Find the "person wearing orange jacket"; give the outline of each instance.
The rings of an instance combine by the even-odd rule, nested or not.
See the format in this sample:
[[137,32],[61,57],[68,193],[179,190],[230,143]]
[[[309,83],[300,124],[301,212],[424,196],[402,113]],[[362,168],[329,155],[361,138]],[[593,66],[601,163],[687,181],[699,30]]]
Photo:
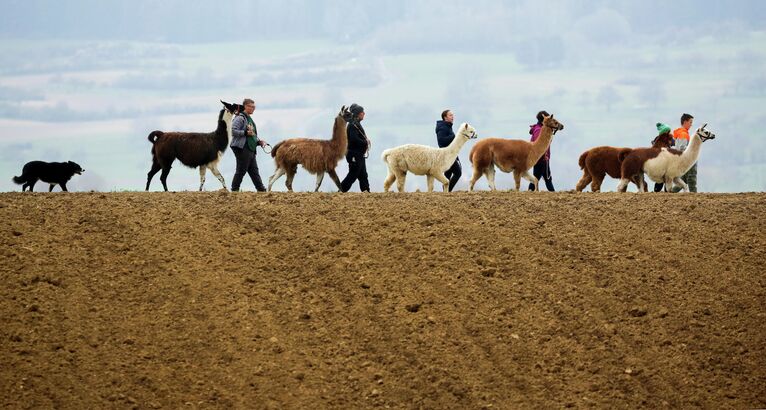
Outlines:
[[[694,117],[690,114],[684,113],[681,117],[681,126],[673,131],[673,135],[675,142],[675,148],[683,152],[688,146],[690,142],[690,136],[689,131],[692,126]],[[697,162],[681,178],[688,186],[690,192],[697,192]],[[677,186],[673,188],[673,192],[677,192],[681,191],[681,188]]]

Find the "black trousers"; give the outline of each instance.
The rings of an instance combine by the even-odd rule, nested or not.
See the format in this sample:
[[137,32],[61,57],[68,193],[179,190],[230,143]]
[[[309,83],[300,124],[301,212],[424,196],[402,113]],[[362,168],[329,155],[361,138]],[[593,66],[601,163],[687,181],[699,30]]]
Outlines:
[[239,191],[241,183],[245,174],[249,175],[257,190],[263,193],[266,189],[260,177],[256,159],[256,152],[252,151],[246,147],[244,148],[236,148],[232,147],[236,160],[236,170],[232,180],[231,191]]
[[354,183],[358,180],[360,189],[363,192],[369,192],[370,190],[367,171],[366,168],[366,160],[364,157],[364,153],[360,153],[348,151],[346,157],[349,167],[349,171],[345,178],[341,182],[341,192],[348,192]]
[[447,179],[449,179],[449,192],[452,192],[454,187],[459,180],[462,174],[461,164],[458,157],[455,161],[452,165],[444,174]]
[[663,191],[664,187],[664,183],[655,183],[654,188],[654,192],[659,192]]
[[[542,178],[545,182],[546,187],[548,191],[553,192],[555,191],[553,184],[550,169],[549,162],[543,155],[533,168],[533,176],[539,180]],[[534,184],[530,183],[528,189],[533,192],[534,188]]]

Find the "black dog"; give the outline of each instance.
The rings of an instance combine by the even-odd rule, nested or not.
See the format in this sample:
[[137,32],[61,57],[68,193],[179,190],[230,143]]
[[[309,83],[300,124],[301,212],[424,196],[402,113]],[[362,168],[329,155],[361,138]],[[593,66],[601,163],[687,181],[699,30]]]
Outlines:
[[40,180],[51,185],[49,191],[50,193],[55,185],[59,184],[63,191],[67,191],[66,183],[71,179],[74,174],[81,174],[85,171],[79,165],[71,161],[63,163],[57,162],[31,161],[24,165],[21,176],[13,177],[13,181],[17,184],[23,184],[22,189],[24,192],[28,186],[31,193],[35,184]]

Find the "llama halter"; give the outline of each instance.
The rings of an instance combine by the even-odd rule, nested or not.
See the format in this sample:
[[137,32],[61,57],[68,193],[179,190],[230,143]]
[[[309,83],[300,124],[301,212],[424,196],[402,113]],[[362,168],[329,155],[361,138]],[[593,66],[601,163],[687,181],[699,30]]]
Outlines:
[[702,142],[715,138],[715,134],[710,131],[705,129],[707,125],[707,123],[700,128],[696,132]]

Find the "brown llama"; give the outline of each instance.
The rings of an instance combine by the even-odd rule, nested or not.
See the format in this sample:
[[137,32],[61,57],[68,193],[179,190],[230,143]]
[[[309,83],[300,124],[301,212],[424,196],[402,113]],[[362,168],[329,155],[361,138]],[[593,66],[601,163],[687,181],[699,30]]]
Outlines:
[[[592,192],[600,192],[601,185],[606,175],[619,180],[621,176],[621,165],[620,154],[627,155],[633,148],[622,148],[607,146],[599,146],[583,152],[579,158],[579,166],[583,171],[583,175],[575,187],[576,191],[581,192],[590,183]],[[654,139],[652,146],[656,148],[670,147],[673,140],[667,134],[662,134]],[[646,183],[634,179],[630,181],[637,186],[643,185],[646,190]]]
[[268,190],[271,191],[273,183],[282,176],[286,174],[286,188],[292,192],[292,182],[297,170],[298,165],[302,165],[308,172],[317,176],[315,192],[318,191],[325,173],[329,174],[336,185],[340,190],[340,181],[335,171],[338,161],[346,155],[348,141],[346,123],[351,120],[351,113],[344,105],[335,118],[331,140],[323,140],[304,138],[294,138],[285,140],[278,143],[272,148],[271,155],[275,159],[276,168],[275,172],[269,179]]
[[223,177],[218,170],[218,164],[223,154],[230,143],[232,134],[231,127],[232,119],[241,107],[237,104],[231,104],[221,101],[225,107],[219,112],[218,118],[217,129],[209,133],[187,132],[173,132],[153,131],[148,135],[148,139],[152,144],[152,166],[147,175],[146,191],[149,190],[151,180],[156,173],[162,170],[160,177],[164,190],[168,191],[166,181],[173,162],[177,159],[184,165],[192,168],[199,167],[200,177],[200,191],[202,191],[205,180],[206,169],[210,169],[226,190],[226,185]]
[[534,185],[537,192],[538,188],[538,180],[528,172],[544,154],[550,145],[553,135],[565,127],[552,116],[544,117],[543,125],[539,138],[533,142],[521,140],[512,140],[497,138],[489,138],[478,141],[470,152],[469,159],[473,165],[474,171],[470,183],[469,191],[472,191],[476,182],[482,174],[486,176],[491,190],[496,190],[495,183],[495,166],[505,173],[513,172],[515,183],[515,191],[520,189],[520,178],[523,177]]

